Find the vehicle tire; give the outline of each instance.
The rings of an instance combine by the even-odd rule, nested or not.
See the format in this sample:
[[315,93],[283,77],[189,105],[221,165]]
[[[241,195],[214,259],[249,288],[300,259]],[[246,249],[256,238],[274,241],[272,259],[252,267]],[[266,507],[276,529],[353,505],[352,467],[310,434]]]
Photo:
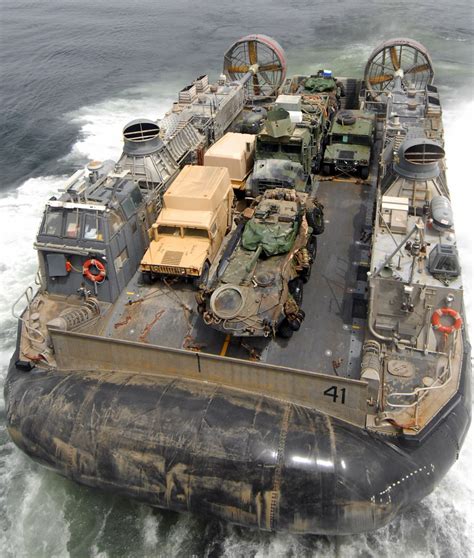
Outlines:
[[320,172],[321,166],[321,159],[322,158],[318,157],[312,162],[311,170],[313,174],[317,174]]
[[202,271],[200,276],[193,279],[193,286],[197,289],[202,285],[207,283],[209,276],[210,265],[208,261],[206,260],[203,266]]
[[332,172],[331,165],[329,164],[323,164],[322,169],[322,174],[327,176],[333,174]]
[[369,168],[367,167],[362,167],[360,171],[360,177],[364,180],[368,179],[369,175]]
[[282,338],[287,339],[291,338],[294,332],[294,331],[290,326],[287,319],[285,317],[278,327],[277,334]]
[[313,235],[318,235],[323,233],[325,228],[324,217],[324,213],[321,205],[320,205],[306,211],[306,219],[308,224],[313,230]]
[[153,281],[152,280],[151,272],[147,271],[143,271],[145,272],[142,272],[141,276],[143,284],[147,285],[151,285]]
[[288,324],[292,331],[295,332],[299,330],[301,326],[301,321],[297,320],[288,320]]
[[310,267],[305,269],[301,274],[302,282],[307,283],[311,276],[312,266],[316,258],[317,250],[317,240],[316,236],[312,235],[311,236],[307,244],[307,248],[312,261]]
[[355,123],[356,122],[356,118],[353,113],[349,110],[344,110],[339,112],[336,118],[338,123],[342,125],[351,125]]
[[206,310],[206,304],[202,303],[200,304],[198,304],[197,307],[198,314],[202,316]]
[[302,305],[303,299],[303,280],[298,277],[289,282],[289,290],[295,301],[299,307]]
[[317,238],[315,235],[311,235],[310,239],[308,241],[307,248],[313,262],[315,261],[317,253]]

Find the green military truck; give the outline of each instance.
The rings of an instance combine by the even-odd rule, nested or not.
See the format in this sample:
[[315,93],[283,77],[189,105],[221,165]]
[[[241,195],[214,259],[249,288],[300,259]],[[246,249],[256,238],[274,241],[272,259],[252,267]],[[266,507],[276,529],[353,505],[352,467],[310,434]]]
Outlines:
[[289,112],[280,107],[268,112],[263,130],[257,135],[255,149],[255,161],[252,175],[247,182],[246,191],[248,196],[255,197],[264,193],[267,189],[276,187],[291,188],[304,192],[311,183],[310,172],[315,151],[314,138],[309,127],[297,124],[291,121]]
[[344,110],[337,113],[332,123],[328,136],[324,154],[322,172],[327,175],[344,174],[358,175],[364,180],[368,178],[369,173],[372,149],[375,133],[375,114],[360,110]]

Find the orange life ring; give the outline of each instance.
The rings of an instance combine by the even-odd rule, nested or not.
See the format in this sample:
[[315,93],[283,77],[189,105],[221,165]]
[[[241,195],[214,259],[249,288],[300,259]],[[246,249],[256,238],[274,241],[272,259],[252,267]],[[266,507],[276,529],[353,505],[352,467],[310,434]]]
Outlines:
[[[106,275],[106,269],[104,265],[100,260],[94,259],[89,259],[84,263],[83,268],[83,275],[88,279],[93,282],[101,283],[105,279]],[[98,270],[97,274],[92,273],[91,270],[92,267],[94,267]]]
[[[458,312],[451,308],[444,307],[436,310],[433,314],[431,320],[432,327],[437,330],[448,335],[454,331],[460,329],[462,325],[462,319]],[[454,320],[452,325],[447,326],[441,324],[441,318],[445,315],[450,316]]]

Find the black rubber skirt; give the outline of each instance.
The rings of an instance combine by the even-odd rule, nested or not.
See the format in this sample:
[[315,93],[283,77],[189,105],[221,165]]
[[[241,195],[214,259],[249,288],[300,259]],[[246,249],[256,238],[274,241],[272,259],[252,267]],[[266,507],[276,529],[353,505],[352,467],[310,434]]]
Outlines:
[[36,368],[28,372],[19,370],[13,357],[5,387],[8,429],[15,444],[33,459],[79,483],[125,495],[161,508],[215,516],[248,527],[297,533],[346,534],[370,531],[385,525],[397,514],[420,500],[432,490],[456,460],[470,421],[469,356],[466,352],[461,390],[422,438],[410,441],[395,437],[382,437],[335,419],[315,410],[256,394],[243,392],[207,383],[134,374],[48,371]]

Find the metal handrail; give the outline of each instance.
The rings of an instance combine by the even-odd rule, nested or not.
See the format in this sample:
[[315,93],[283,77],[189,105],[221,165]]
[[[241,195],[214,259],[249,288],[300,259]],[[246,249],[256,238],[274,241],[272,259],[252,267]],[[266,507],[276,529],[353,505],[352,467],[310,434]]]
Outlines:
[[[448,365],[445,370],[435,381],[433,385],[425,387],[416,387],[413,392],[406,393],[400,392],[395,392],[388,395],[386,402],[386,404],[393,408],[411,408],[415,406],[418,406],[421,401],[430,391],[443,388],[452,380],[451,367],[451,353],[448,354]],[[411,397],[417,397],[416,401],[410,404],[397,404],[389,402],[389,398],[394,396]],[[449,377],[441,384],[435,385],[438,382],[444,380],[445,375]]]
[[21,317],[21,315],[17,315],[15,312],[16,307],[20,301],[21,300],[25,297],[27,301],[27,308],[29,308],[30,307],[33,295],[33,287],[30,285],[20,295],[12,305],[11,310],[12,315],[14,318],[19,320],[25,322],[24,318]]
[[26,335],[29,340],[34,343],[45,343],[46,339],[43,333],[38,329],[33,328],[28,322],[22,315],[16,313],[16,308],[20,301],[25,297],[27,302],[26,308],[28,311],[31,309],[31,305],[33,298],[33,288],[30,284],[25,290],[15,301],[12,305],[11,310],[12,316],[20,321],[24,324],[26,331]]

